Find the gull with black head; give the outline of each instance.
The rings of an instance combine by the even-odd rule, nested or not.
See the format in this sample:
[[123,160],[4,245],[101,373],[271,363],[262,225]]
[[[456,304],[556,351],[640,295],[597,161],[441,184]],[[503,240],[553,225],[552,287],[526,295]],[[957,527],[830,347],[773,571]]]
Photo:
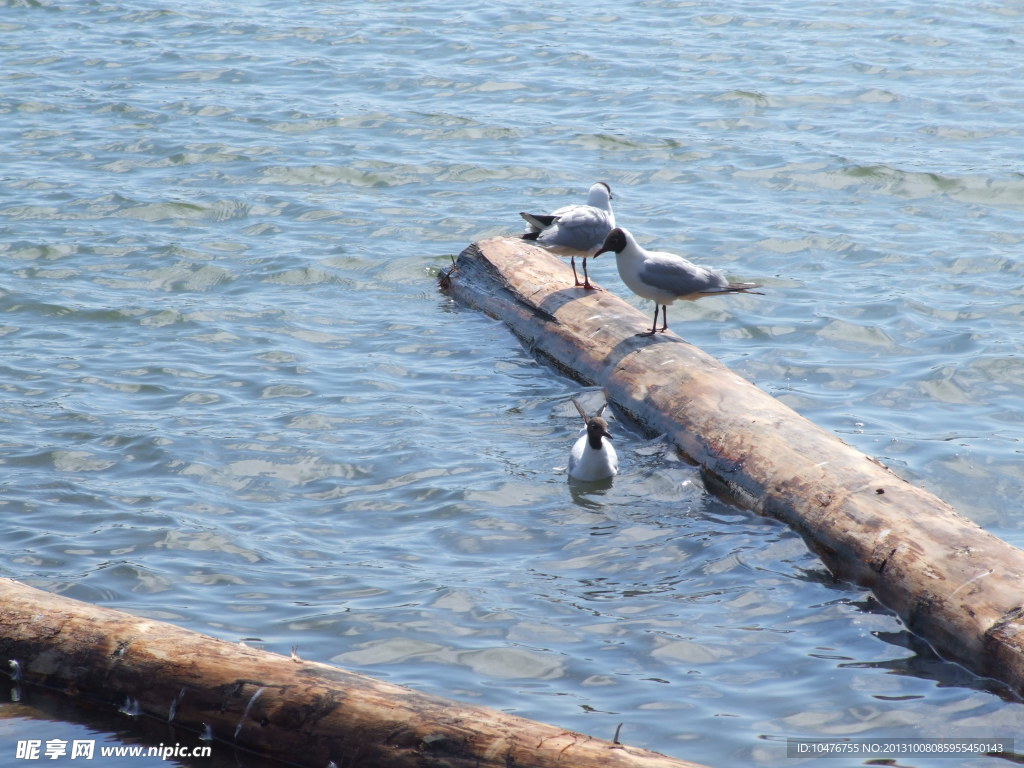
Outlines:
[[[594,254],[603,244],[608,234],[615,226],[615,218],[611,206],[612,194],[608,183],[598,182],[590,187],[586,204],[568,205],[545,215],[520,212],[521,217],[527,222],[527,232],[521,238],[534,242],[558,255],[570,257],[576,285],[592,290],[587,273],[586,258]],[[580,283],[575,266],[575,258],[578,254],[583,256],[584,281]]]
[[[720,272],[709,267],[695,264],[678,255],[662,251],[648,251],[641,247],[627,229],[613,228],[594,257],[607,252],[615,252],[618,271],[624,283],[637,295],[655,302],[654,320],[650,331],[636,335],[650,336],[667,330],[667,305],[677,300],[695,300],[709,296],[737,293],[753,292],[760,284],[731,282]],[[661,329],[657,328],[659,306],[662,312],[663,323]]]
[[585,423],[585,434],[579,437],[571,449],[568,467],[568,474],[570,478],[581,481],[590,482],[608,479],[617,474],[619,465],[617,454],[610,441],[612,437],[608,430],[608,423],[601,415],[607,407],[607,402],[590,418],[581,404],[574,397],[572,401]]

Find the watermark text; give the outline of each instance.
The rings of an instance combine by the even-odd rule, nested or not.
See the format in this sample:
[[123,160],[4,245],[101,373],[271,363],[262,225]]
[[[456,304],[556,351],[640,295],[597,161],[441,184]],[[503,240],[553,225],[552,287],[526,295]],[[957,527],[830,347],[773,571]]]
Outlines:
[[87,761],[96,758],[106,759],[124,757],[124,758],[155,757],[165,760],[176,758],[199,758],[211,756],[211,745],[202,745],[191,747],[178,744],[153,746],[133,745],[102,745],[97,748],[96,739],[80,739],[72,740],[56,739],[38,740],[18,740],[15,751],[15,759],[30,761],[66,759]]
[[818,758],[831,757],[864,758],[935,757],[963,758],[971,756],[996,755],[1013,752],[1015,740],[996,738],[972,739],[968,738],[909,738],[905,739],[837,738],[788,738],[787,743],[787,758]]

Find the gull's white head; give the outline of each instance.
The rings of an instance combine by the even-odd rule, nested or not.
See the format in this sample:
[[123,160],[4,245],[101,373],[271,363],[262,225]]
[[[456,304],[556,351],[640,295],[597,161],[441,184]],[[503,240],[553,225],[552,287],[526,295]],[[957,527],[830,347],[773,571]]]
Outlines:
[[606,210],[610,208],[610,202],[613,198],[610,186],[604,182],[597,182],[591,186],[588,194],[587,203],[588,205]]

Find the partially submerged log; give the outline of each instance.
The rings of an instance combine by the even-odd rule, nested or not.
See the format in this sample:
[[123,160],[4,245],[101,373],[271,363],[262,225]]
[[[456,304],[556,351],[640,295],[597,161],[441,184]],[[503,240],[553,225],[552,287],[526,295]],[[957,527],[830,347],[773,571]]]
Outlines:
[[837,578],[864,585],[941,655],[1024,693],[1024,552],[990,534],[933,495],[915,487],[831,433],[821,429],[672,332],[652,338],[635,336],[649,324],[646,316],[608,290],[588,291],[575,287],[565,262],[517,238],[494,238],[470,245],[443,279],[454,297],[506,322],[527,347],[582,383],[602,386],[613,403],[655,433],[664,433],[713,480],[754,511],[780,519],[799,532]]
[[307,768],[510,768],[702,768],[697,765],[473,705],[452,701],[326,665],[292,658],[223,641],[165,623],[144,619],[44,592],[8,579],[0,579],[0,653],[17,685],[39,685],[188,730],[239,749]]

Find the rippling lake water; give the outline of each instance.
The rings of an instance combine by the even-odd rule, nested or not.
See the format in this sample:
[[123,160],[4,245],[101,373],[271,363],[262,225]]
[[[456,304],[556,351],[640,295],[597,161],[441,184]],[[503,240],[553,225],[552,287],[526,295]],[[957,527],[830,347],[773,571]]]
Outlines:
[[[521,230],[518,210],[545,211],[582,198],[595,179],[611,184],[617,216],[646,245],[680,252],[766,286],[765,293],[673,307],[673,328],[776,397],[1008,540],[1024,545],[1021,399],[1024,71],[1024,4],[720,2],[564,3],[208,2],[0,0],[0,264],[0,450],[3,575],[75,598],[320,661],[595,735],[653,749],[713,766],[785,766],[787,737],[1008,737],[1019,733],[1023,707],[1003,689],[938,659],[863,589],[834,581],[794,532],[710,497],[695,471],[634,425],[612,420],[624,471],[606,491],[571,489],[563,470],[579,425],[569,398],[602,401],[533,359],[502,324],[453,303],[436,289],[436,274],[472,240]],[[0,705],[0,765],[13,765],[17,739],[133,740],[129,720],[13,703]],[[612,259],[596,259],[590,276],[625,296]],[[899,765],[948,767],[950,761],[915,757]]]

